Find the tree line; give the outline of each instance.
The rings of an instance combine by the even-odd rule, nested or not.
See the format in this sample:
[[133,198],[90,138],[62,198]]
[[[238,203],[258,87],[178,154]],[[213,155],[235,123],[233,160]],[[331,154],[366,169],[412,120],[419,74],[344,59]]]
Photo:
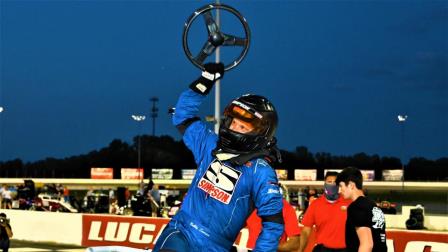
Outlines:
[[[84,154],[60,159],[48,158],[33,162],[24,162],[20,159],[0,162],[0,177],[5,178],[90,178],[90,167],[107,167],[114,168],[114,178],[120,178],[120,168],[134,168],[138,166],[138,142],[140,137],[141,165],[144,169],[144,174],[150,174],[150,168],[173,168],[175,180],[181,178],[181,169],[191,169],[196,167],[193,157],[182,141],[177,141],[170,136],[154,136],[142,135],[134,137],[131,144],[118,139],[113,140],[107,147]],[[377,155],[368,155],[362,152],[349,156],[339,156],[324,152],[311,153],[305,146],[299,146],[293,151],[281,150],[282,158],[282,163],[277,163],[272,166],[277,169],[288,169],[288,180],[294,180],[294,169],[317,169],[317,180],[323,179],[325,169],[342,169],[348,166],[354,166],[362,169],[375,171],[375,180],[382,180],[382,170],[391,169],[402,169],[402,163],[398,157],[381,157]],[[414,157],[404,166],[405,172],[405,181],[444,181],[448,180],[447,170],[448,166],[448,157],[432,160],[421,157]]]

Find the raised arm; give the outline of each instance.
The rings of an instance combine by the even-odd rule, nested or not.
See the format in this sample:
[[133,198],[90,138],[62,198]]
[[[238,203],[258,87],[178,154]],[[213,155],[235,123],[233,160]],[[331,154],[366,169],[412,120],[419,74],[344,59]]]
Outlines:
[[217,138],[215,134],[207,128],[206,124],[202,122],[198,116],[199,108],[208,93],[209,93],[213,86],[215,81],[223,76],[224,72],[224,66],[220,63],[209,63],[205,65],[206,70],[202,72],[201,76],[190,84],[190,88],[182,93],[179,98],[176,107],[172,120],[173,123],[183,136],[184,143],[193,153],[196,163],[199,163],[203,155],[204,146],[210,144],[215,144]]

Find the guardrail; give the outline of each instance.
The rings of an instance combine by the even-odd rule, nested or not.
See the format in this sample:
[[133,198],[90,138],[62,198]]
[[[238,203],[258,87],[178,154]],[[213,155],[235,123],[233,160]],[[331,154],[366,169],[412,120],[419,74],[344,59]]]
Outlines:
[[[10,219],[15,239],[28,241],[78,245],[87,247],[96,246],[124,246],[138,248],[152,247],[163,228],[169,220],[164,218],[138,217],[97,214],[83,214],[13,210],[3,210]],[[405,225],[405,220],[408,216],[409,212],[398,215],[386,215],[387,235],[387,245],[390,251],[405,252],[426,251],[428,247],[432,247],[433,251],[448,251],[447,216],[425,216],[425,227],[434,231],[420,230],[411,231],[403,229]],[[241,248],[246,248],[248,233],[247,229],[242,229],[240,235],[234,243]],[[311,251],[314,242],[312,240],[308,243],[307,252]]]
[[[91,187],[95,189],[104,189],[120,187],[127,187],[131,190],[135,190],[138,188],[139,180],[123,179],[68,179],[46,178],[0,178],[0,184],[15,185],[24,183],[24,179],[29,179],[34,181],[37,187],[41,187],[45,184],[62,184],[72,190],[85,190]],[[382,190],[402,190],[400,189],[411,191],[448,191],[448,182],[413,182],[411,181],[403,183],[399,181],[376,181],[372,182],[364,182],[364,187],[367,189]],[[191,183],[191,180],[164,180],[154,179],[154,184],[163,185],[168,189],[187,189]],[[289,189],[296,189],[307,186],[314,187],[320,187],[323,185],[323,181],[281,181],[281,183]]]

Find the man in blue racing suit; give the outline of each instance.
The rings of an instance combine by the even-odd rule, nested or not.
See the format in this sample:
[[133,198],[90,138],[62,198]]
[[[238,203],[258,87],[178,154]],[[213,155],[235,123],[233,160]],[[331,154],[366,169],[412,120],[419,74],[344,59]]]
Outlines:
[[282,197],[275,172],[268,163],[281,157],[275,145],[275,132],[277,125],[277,114],[272,104],[265,97],[254,95],[244,95],[234,100],[226,107],[218,135],[212,132],[197,116],[200,105],[216,80],[224,75],[224,66],[220,63],[207,63],[200,78],[196,80],[190,85],[190,89],[182,93],[176,106],[173,122],[183,135],[183,141],[192,152],[198,168],[179,212],[175,215],[159,237],[153,251],[174,251],[178,252],[205,251],[229,251],[250,213],[256,207],[263,222],[263,228],[253,251],[265,252],[276,251],[280,237],[283,232]]

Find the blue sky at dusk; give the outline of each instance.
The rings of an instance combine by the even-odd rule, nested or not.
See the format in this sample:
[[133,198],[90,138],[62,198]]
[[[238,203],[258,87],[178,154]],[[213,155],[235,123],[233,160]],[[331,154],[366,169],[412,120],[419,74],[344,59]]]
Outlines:
[[[313,152],[329,152],[336,155],[350,155],[361,152],[366,153],[409,158],[419,156],[434,159],[448,156],[448,1],[332,1],[220,1],[238,9],[248,21],[252,34],[248,55],[240,65],[227,73],[222,81],[222,107],[233,98],[245,93],[261,94],[270,98],[278,110],[280,121],[277,135],[280,149],[294,150],[296,146],[306,146]],[[104,147],[117,138],[129,142],[138,134],[152,134],[152,123],[149,117],[152,97],[158,96],[159,117],[156,122],[156,135],[168,135],[181,139],[166,111],[175,104],[178,96],[201,72],[187,60],[182,47],[183,24],[193,11],[211,1],[63,1],[19,1],[1,0],[0,5],[0,105],[5,109],[0,114],[0,161],[18,158],[31,161],[52,157],[60,158],[82,154]],[[206,27],[201,18],[195,25],[191,43],[200,48],[206,39],[199,31]],[[242,28],[231,17],[223,15],[222,28],[226,33],[240,33]],[[211,94],[200,110],[202,116],[213,114],[214,98]],[[140,125],[131,119],[131,114],[145,114],[148,118]],[[397,120],[398,113],[409,115],[403,130]]]

